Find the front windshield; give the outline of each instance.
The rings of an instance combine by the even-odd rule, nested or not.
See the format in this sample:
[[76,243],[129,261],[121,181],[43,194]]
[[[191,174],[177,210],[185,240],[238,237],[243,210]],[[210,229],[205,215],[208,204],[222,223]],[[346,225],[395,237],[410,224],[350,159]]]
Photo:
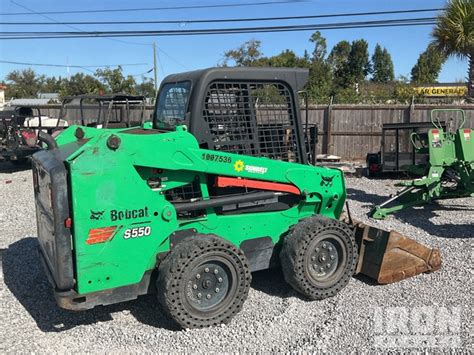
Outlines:
[[160,128],[173,128],[178,125],[185,123],[185,118],[191,85],[189,81],[184,82],[170,83],[166,84],[161,88],[155,110],[155,127]]

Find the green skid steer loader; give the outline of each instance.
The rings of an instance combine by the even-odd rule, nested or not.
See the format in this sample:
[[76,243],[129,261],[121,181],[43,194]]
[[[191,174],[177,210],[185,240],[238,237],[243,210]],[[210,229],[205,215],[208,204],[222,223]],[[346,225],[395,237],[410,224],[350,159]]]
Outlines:
[[135,299],[140,295],[154,292],[166,313],[182,327],[194,328],[226,323],[240,310],[248,294],[253,272],[281,265],[285,279],[298,292],[312,300],[333,296],[345,287],[354,273],[363,273],[382,283],[394,282],[420,273],[437,270],[442,262],[438,251],[424,246],[394,232],[387,232],[349,220],[343,223],[341,216],[345,205],[346,193],[343,173],[338,170],[308,164],[308,139],[301,122],[298,93],[305,85],[308,75],[307,70],[260,68],[215,68],[168,76],[161,85],[152,122],[133,128],[107,129],[73,126],[61,133],[55,140],[46,134],[40,136],[49,148],[33,156],[33,175],[40,254],[60,308],[79,310]]

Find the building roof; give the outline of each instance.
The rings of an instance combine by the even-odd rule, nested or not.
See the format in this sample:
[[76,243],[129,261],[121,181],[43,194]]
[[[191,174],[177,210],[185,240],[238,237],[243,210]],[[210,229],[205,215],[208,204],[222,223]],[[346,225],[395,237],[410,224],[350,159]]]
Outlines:
[[41,99],[58,99],[59,97],[59,93],[38,93],[38,98]]
[[42,99],[32,98],[27,98],[23,99],[13,99],[8,102],[8,105],[13,106],[35,106],[44,105],[48,104],[51,99],[49,98]]

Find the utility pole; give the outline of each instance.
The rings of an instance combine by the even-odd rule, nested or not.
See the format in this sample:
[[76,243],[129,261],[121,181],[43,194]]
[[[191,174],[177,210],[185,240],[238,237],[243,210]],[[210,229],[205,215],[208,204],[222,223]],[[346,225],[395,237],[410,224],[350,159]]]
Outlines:
[[157,74],[157,53],[156,44],[157,43],[153,42],[153,46],[154,62],[154,80],[155,96],[155,98],[158,92]]

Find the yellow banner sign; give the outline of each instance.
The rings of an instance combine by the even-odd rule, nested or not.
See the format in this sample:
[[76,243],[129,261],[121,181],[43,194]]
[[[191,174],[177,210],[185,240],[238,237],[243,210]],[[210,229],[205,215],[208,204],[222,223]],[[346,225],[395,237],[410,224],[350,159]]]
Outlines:
[[422,87],[416,87],[414,88],[417,94],[428,97],[435,97],[458,96],[462,96],[466,95],[468,91],[467,86],[459,85],[461,86],[438,86],[428,87],[430,86]]

